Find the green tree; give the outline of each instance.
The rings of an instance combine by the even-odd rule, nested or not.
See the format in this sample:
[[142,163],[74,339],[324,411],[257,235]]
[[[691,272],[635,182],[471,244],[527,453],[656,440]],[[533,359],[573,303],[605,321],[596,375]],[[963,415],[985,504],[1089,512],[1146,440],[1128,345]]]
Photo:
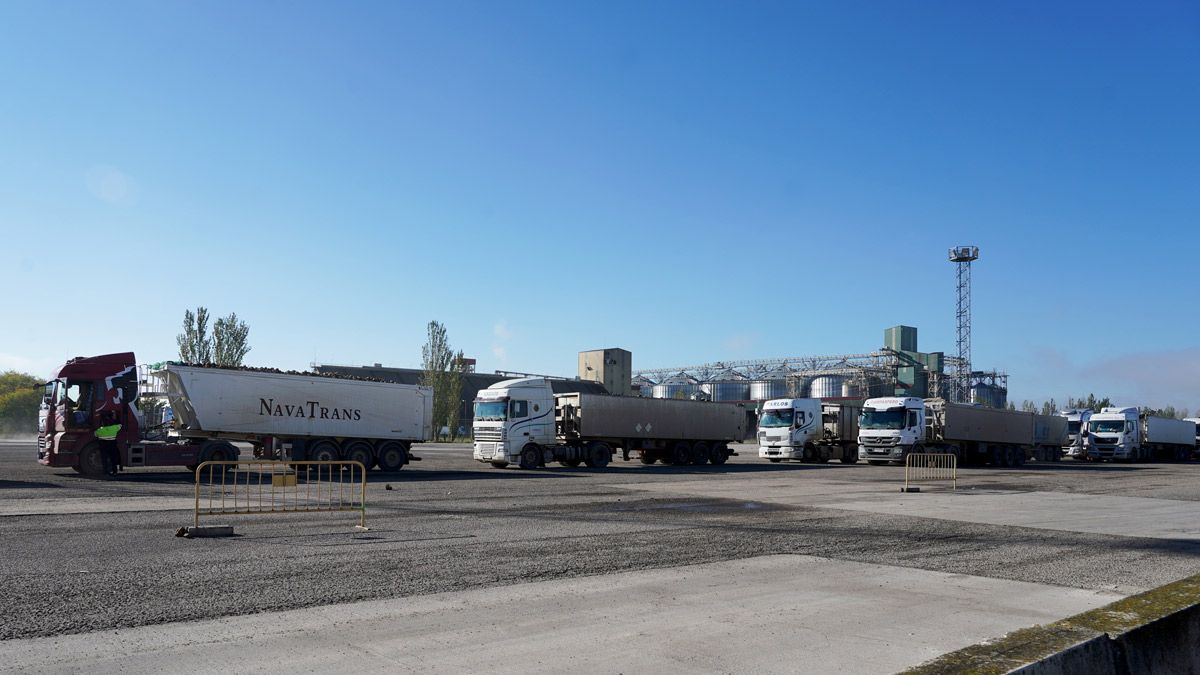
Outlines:
[[455,353],[451,348],[448,340],[445,326],[437,321],[430,321],[427,327],[427,340],[422,349],[422,366],[423,372],[420,384],[434,388],[434,400],[432,413],[435,439],[441,437],[441,427],[447,427],[451,435],[456,431],[458,422],[461,400],[463,359],[461,352]]
[[33,435],[37,433],[38,412],[41,402],[41,393],[44,381],[30,374],[9,370],[0,374],[0,435],[23,434]]
[[179,357],[182,362],[190,364],[207,364],[212,362],[212,341],[208,334],[208,310],[204,307],[198,307],[195,313],[190,310],[186,310],[183,322],[183,332],[176,336],[179,349]]
[[1058,410],[1056,401],[1053,397],[1047,401],[1043,402],[1040,412],[1043,415],[1054,415]]
[[1029,400],[1024,400],[1021,406],[1021,410],[1027,412],[1037,412],[1038,408],[1037,404],[1033,401]]
[[226,317],[218,318],[213,325],[212,348],[213,363],[218,366],[237,367],[242,365],[244,357],[251,349],[248,343],[249,327],[244,322],[239,320],[235,312]]

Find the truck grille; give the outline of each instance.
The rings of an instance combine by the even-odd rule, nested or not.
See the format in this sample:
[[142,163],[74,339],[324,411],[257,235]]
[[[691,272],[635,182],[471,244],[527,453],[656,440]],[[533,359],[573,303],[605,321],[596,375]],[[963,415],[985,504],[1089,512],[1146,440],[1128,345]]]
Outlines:
[[496,442],[502,440],[502,429],[490,428],[476,428],[474,431],[474,440],[479,441]]

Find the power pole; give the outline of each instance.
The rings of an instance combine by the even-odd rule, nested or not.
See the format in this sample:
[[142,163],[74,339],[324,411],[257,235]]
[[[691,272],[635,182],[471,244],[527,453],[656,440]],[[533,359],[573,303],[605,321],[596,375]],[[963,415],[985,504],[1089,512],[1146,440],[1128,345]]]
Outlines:
[[949,260],[956,264],[957,280],[957,301],[956,310],[958,359],[955,372],[950,384],[950,400],[956,402],[970,402],[971,350],[971,263],[979,257],[979,248],[975,246],[958,246],[949,249]]

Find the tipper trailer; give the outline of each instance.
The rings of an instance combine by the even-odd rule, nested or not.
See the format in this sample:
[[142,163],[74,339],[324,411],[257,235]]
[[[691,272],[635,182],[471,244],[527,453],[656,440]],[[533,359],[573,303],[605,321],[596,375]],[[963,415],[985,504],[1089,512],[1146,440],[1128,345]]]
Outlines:
[[548,380],[532,377],[501,381],[479,392],[474,409],[474,459],[501,468],[514,464],[529,470],[553,461],[573,467],[582,463],[596,468],[607,466],[616,450],[627,460],[635,451],[643,464],[723,464],[733,453],[727,445],[745,438],[746,416],[743,405],[697,401],[616,396],[582,393],[554,394]]
[[764,402],[758,426],[759,457],[774,462],[789,460],[823,463],[835,458],[849,465],[859,460],[857,444],[858,418],[862,407],[851,402],[824,403],[819,399],[806,398],[802,399],[776,399]]
[[174,415],[169,429],[157,429],[137,404],[142,382],[133,352],[68,360],[47,385],[39,421],[39,462],[48,466],[69,467],[89,476],[102,474],[102,458],[94,434],[104,412],[112,412],[122,427],[116,441],[121,467],[182,466],[193,468],[204,461],[238,460],[241,451],[232,442],[251,443],[257,456],[285,455],[292,460],[350,460],[396,472],[412,459],[411,444],[429,439],[432,425],[432,390],[426,387],[259,370],[169,364],[157,370],[146,370],[145,384],[154,384],[143,398],[166,398]]
[[864,404],[859,433],[860,458],[872,464],[904,461],[909,453],[934,452],[954,454],[962,464],[987,464],[1006,467],[1019,466],[1032,457],[1051,462],[1058,458],[1066,438],[1067,423],[1064,417],[946,402],[942,399],[922,399],[914,397],[881,397],[867,400]]
[[1153,460],[1188,461],[1194,453],[1196,448],[1196,429],[1194,423],[1189,421],[1156,416],[1142,413],[1136,407],[1120,408],[1105,408],[1092,416],[1089,423],[1090,433],[1089,458],[1096,460],[1148,461]]

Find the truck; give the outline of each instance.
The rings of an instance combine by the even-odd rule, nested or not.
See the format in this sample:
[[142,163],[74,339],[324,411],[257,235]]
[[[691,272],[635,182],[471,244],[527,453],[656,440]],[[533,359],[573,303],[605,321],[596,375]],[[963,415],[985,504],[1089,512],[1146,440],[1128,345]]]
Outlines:
[[847,464],[857,463],[859,459],[857,443],[858,415],[862,407],[851,403],[823,403],[820,399],[799,398],[795,399],[775,399],[764,402],[758,426],[759,457],[777,463],[786,460],[821,463],[836,459]]
[[586,393],[554,393],[548,380],[534,376],[501,381],[479,392],[474,404],[473,457],[501,469],[513,464],[523,469],[534,469],[555,461],[565,466],[606,467],[617,450],[627,462],[635,452],[642,463],[681,465],[724,464],[734,453],[727,444],[744,440],[747,423],[745,407],[740,404],[620,396]]
[[1090,433],[1089,458],[1095,460],[1127,461],[1131,462],[1157,460],[1186,461],[1192,457],[1196,448],[1196,426],[1190,421],[1156,416],[1141,412],[1137,407],[1110,407],[1092,415],[1089,425]]
[[1200,418],[1185,418],[1185,420],[1196,425],[1196,438],[1197,446],[1193,456],[1195,458],[1200,458]]
[[1067,420],[1067,440],[1062,449],[1062,456],[1071,458],[1077,461],[1086,461],[1088,457],[1088,423],[1093,413],[1092,409],[1067,409],[1056,413]]
[[[411,456],[412,444],[430,439],[432,423],[432,389],[425,387],[258,369],[236,369],[168,364],[156,369],[139,367],[132,352],[73,358],[60,367],[45,388],[39,419],[38,462],[50,467],[68,467],[88,476],[101,475],[104,466],[94,434],[104,413],[113,413],[121,426],[117,441],[119,463],[123,468],[182,466],[193,469],[204,461],[239,460],[241,451],[234,442],[249,443],[257,456],[286,456],[293,460],[351,460],[392,472],[419,458]],[[161,408],[150,404],[155,399],[165,399],[171,413],[165,429]]]
[[879,397],[864,402],[859,424],[859,457],[871,464],[904,463],[910,453],[932,452],[954,454],[961,464],[988,464],[1001,467],[1019,467],[1030,459],[1052,461],[1059,456],[1066,437],[1067,419],[1058,416],[947,402],[942,399],[923,399],[916,397]]

